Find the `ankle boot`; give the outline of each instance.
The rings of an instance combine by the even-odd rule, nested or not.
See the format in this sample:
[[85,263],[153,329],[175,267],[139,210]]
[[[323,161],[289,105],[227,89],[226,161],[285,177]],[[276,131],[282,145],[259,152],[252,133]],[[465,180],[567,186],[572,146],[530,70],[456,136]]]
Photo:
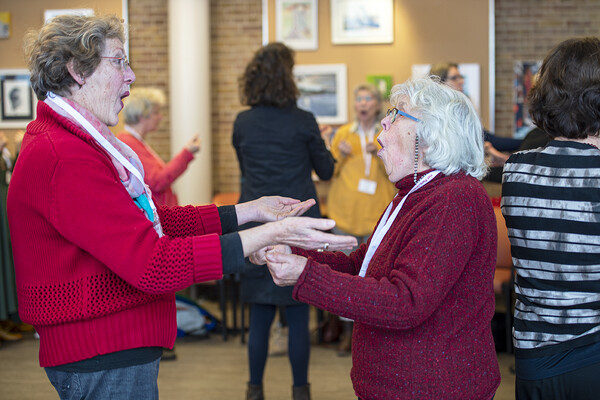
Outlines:
[[264,400],[263,389],[262,383],[261,385],[250,384],[252,383],[248,382],[247,390],[246,395],[246,400]]
[[308,382],[306,385],[299,387],[292,387],[293,395],[293,400],[309,400],[311,399],[310,392],[310,385]]

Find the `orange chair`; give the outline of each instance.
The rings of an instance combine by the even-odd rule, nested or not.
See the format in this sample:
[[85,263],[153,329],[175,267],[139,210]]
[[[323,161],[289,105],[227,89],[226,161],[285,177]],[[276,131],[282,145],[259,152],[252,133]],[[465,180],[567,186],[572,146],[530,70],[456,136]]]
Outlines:
[[499,206],[494,206],[494,210],[496,218],[498,239],[497,248],[497,257],[494,281],[494,292],[497,294],[502,294],[505,300],[506,313],[505,318],[506,348],[507,353],[512,351],[512,316],[514,276],[514,271],[512,262],[511,249],[508,233],[504,217]]

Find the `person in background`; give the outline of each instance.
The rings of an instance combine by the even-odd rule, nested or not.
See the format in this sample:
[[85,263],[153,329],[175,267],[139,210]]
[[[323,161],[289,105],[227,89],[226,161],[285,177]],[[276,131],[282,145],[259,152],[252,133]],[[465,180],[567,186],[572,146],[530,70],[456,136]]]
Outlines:
[[513,154],[504,165],[501,206],[508,230],[516,275],[515,282],[516,302],[514,316],[516,399],[566,399],[573,400],[597,398],[600,391],[600,320],[598,316],[598,302],[600,296],[600,136],[600,39],[593,37],[566,40],[551,50],[543,62],[537,80],[529,94],[529,110],[534,124],[553,138],[545,147]]
[[200,150],[200,139],[196,136],[192,138],[176,156],[166,163],[159,156],[146,142],[146,137],[157,129],[162,119],[162,110],[166,103],[164,92],[157,88],[138,87],[131,90],[131,94],[124,102],[123,115],[125,124],[125,132],[120,133],[117,138],[130,147],[140,159],[145,173],[145,181],[149,186],[158,205],[174,206],[178,205],[177,197],[171,188],[172,183],[185,172],[188,165],[194,158],[194,154]]
[[[336,221],[334,233],[349,234],[356,237],[359,245],[367,241],[382,212],[396,194],[395,186],[388,179],[383,162],[376,156],[380,147],[376,140],[381,130],[380,121],[382,117],[382,98],[380,92],[372,85],[362,84],[354,89],[354,109],[356,116],[354,122],[341,126],[334,135],[331,146],[331,152],[336,161],[335,170],[328,196],[327,207],[328,217]],[[350,354],[352,331],[352,321],[342,317],[343,332],[337,355],[345,356]]]
[[320,252],[282,246],[264,249],[252,256],[253,262],[266,262],[275,282],[281,285],[294,285],[294,298],[354,320],[351,377],[356,395],[361,399],[492,399],[501,381],[491,328],[495,305],[493,286],[497,244],[496,221],[491,201],[479,180],[486,172],[481,124],[472,103],[464,94],[428,77],[405,82],[392,88],[390,102],[393,106],[382,121],[383,130],[377,139],[381,147],[377,154],[383,161],[389,180],[396,183],[399,192],[380,219],[371,238],[350,255],[328,251],[326,243]]
[[[135,78],[124,49],[125,35],[121,20],[114,16],[63,15],[55,17],[38,31],[30,31],[25,38],[25,51],[32,87],[38,99],[36,119],[28,125],[8,191],[8,215],[14,258],[20,318],[35,328],[40,337],[39,361],[61,399],[158,399],[157,377],[162,348],[172,348],[176,335],[175,293],[195,283],[219,278],[242,268],[244,257],[271,242],[295,243],[308,248],[316,248],[323,240],[343,248],[353,247],[356,239],[320,232],[334,227],[331,220],[286,217],[301,214],[314,204],[314,200],[301,201],[283,197],[269,197],[219,209],[215,206],[156,207],[146,184],[139,158],[112,134],[108,127],[118,124],[118,114]],[[238,226],[250,221],[271,222],[246,231],[236,232]]]
[[[200,150],[200,141],[197,136],[191,139],[186,145],[169,163],[165,163],[160,157],[146,142],[146,137],[157,129],[163,117],[162,110],[166,103],[164,92],[158,88],[146,87],[132,89],[129,97],[124,100],[123,114],[125,123],[125,131],[117,135],[118,139],[130,147],[139,158],[143,166],[145,183],[150,187],[156,205],[175,206],[179,205],[177,197],[170,185],[185,171],[188,165],[194,158],[194,154]],[[161,361],[175,360],[177,356],[174,349],[164,349]]]
[[[240,79],[240,103],[251,107],[237,115],[234,123],[232,141],[238,158],[241,174],[241,202],[256,199],[266,195],[277,194],[302,199],[317,198],[312,176],[313,169],[321,180],[331,179],[334,168],[334,160],[325,145],[315,118],[312,114],[297,107],[296,102],[299,95],[293,76],[294,52],[284,44],[275,42],[262,47],[253,56]],[[243,302],[250,303],[250,323],[248,350],[250,378],[247,391],[247,399],[258,400],[263,398],[263,378],[268,352],[270,329],[278,306],[285,306],[285,314],[288,327],[288,351],[293,377],[292,397],[296,400],[310,399],[310,386],[308,380],[308,370],[310,349],[309,320],[309,306],[292,300],[292,289],[275,286],[267,269],[248,262],[241,279],[241,297]],[[318,203],[305,214],[317,218],[321,216]]]
[[20,147],[23,136],[23,131],[18,131],[14,137],[14,154],[9,150],[8,139],[4,131],[0,131],[0,347],[3,341],[16,341],[21,340],[23,336],[21,332],[30,328],[20,323],[17,312],[18,311],[17,296],[15,281],[13,257],[7,215],[6,203],[8,188],[12,172]]

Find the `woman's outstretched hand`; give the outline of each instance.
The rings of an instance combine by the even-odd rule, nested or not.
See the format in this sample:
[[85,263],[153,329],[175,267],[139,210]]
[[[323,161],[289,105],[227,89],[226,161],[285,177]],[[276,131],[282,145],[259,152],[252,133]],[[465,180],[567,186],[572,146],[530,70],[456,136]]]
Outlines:
[[269,222],[278,221],[288,217],[297,216],[304,214],[309,209],[317,203],[313,198],[302,202],[298,200],[286,197],[276,196],[266,196],[249,202],[241,203],[236,205],[236,210],[238,221],[238,226],[252,221],[257,222]]
[[317,249],[340,250],[351,249],[357,245],[356,237],[337,235],[326,232],[335,226],[335,221],[329,219],[302,217],[290,217],[282,220],[269,223],[253,228],[240,231],[238,233],[241,239],[244,255],[248,256],[265,247],[280,244],[308,249]]

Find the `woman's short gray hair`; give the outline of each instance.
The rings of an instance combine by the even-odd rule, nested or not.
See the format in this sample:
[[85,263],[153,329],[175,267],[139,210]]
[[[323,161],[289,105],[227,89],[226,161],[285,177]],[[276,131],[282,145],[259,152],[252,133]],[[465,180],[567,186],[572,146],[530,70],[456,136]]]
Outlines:
[[25,38],[25,55],[29,70],[32,87],[39,100],[44,100],[48,91],[64,96],[70,94],[70,88],[77,83],[71,76],[67,68],[67,63],[73,59],[73,69],[84,78],[88,77],[94,72],[101,60],[101,55],[107,39],[118,39],[124,42],[125,36],[123,24],[121,20],[115,16],[99,16],[61,15],[54,18],[38,31],[29,31]]
[[393,87],[390,96],[390,103],[397,108],[407,107],[407,111],[421,120],[417,125],[417,134],[424,149],[424,162],[431,167],[439,170],[447,175],[456,173],[460,171],[479,179],[486,175],[488,168],[485,162],[484,149],[483,128],[474,106],[466,95],[441,83],[439,77],[433,76],[425,78],[412,79]]
[[125,123],[130,125],[139,123],[141,117],[147,117],[151,115],[155,106],[163,107],[166,103],[165,94],[161,89],[150,87],[140,87],[131,90],[130,96],[125,99],[124,102],[123,114]]

